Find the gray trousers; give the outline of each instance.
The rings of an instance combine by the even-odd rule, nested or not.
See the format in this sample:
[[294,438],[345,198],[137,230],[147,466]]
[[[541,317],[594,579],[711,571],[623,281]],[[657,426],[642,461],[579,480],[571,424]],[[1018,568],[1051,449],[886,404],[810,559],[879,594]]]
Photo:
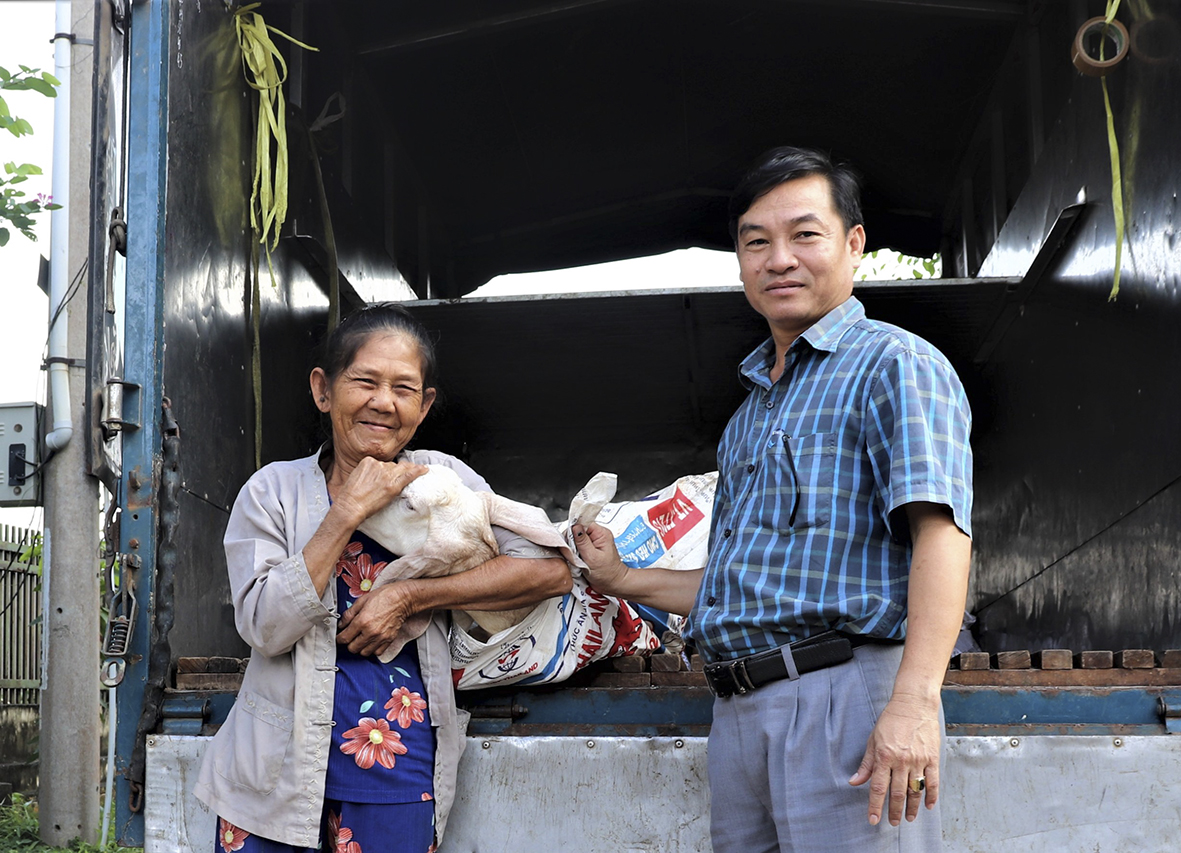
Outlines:
[[773,682],[747,694],[715,700],[708,750],[713,853],[830,853],[835,850],[862,853],[935,853],[942,850],[939,805],[930,811],[921,805],[916,821],[891,827],[885,813],[877,827],[868,823],[869,782],[855,788],[847,783],[861,762],[871,730],[889,698],[903,651],[900,645],[867,645],[856,649],[852,661],[802,675],[798,680]]

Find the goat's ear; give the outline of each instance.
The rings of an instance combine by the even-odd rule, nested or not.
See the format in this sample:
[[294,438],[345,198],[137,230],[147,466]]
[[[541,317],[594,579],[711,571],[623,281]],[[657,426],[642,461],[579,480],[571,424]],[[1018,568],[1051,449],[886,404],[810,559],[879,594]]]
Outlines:
[[499,545],[489,525],[481,525],[481,535],[484,541],[490,548],[495,556],[500,554]]

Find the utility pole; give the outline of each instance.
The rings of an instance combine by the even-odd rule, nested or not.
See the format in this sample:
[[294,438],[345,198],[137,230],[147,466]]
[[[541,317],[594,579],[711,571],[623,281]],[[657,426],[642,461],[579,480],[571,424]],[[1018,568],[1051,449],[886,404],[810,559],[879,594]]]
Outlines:
[[[100,747],[98,503],[97,480],[87,474],[86,448],[91,414],[86,392],[87,278],[83,266],[89,253],[92,59],[95,4],[90,0],[58,0],[55,48],[55,74],[63,83],[55,107],[54,196],[63,185],[56,170],[69,170],[68,182],[63,210],[51,213],[51,275],[65,275],[68,296],[51,332],[65,335],[64,359],[47,366],[68,376],[68,405],[50,395],[48,420],[60,444],[67,429],[73,429],[44,470],[43,623],[44,666],[41,711],[39,815],[41,840],[53,846],[65,846],[76,838],[92,844],[98,840]],[[68,407],[70,427],[57,428],[56,421]],[[60,309],[51,295],[50,318]]]

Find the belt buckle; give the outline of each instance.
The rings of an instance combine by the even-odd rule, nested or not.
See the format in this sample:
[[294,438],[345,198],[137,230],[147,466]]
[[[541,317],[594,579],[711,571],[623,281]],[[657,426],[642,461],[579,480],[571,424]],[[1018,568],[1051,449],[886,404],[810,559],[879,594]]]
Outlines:
[[[721,662],[714,662],[705,665],[704,670],[708,687],[717,698],[726,698],[733,694],[733,690],[729,684],[724,684],[723,673],[729,674],[729,667]],[[731,676],[730,681],[734,681]]]
[[734,660],[714,663],[707,665],[708,684],[716,696],[720,698],[726,698],[735,694],[741,695],[754,690],[755,686],[748,673],[745,659],[741,658]]
[[742,694],[755,690],[756,686],[750,678],[746,665],[746,658],[739,658],[731,663],[730,670],[732,679],[735,683],[737,693]]

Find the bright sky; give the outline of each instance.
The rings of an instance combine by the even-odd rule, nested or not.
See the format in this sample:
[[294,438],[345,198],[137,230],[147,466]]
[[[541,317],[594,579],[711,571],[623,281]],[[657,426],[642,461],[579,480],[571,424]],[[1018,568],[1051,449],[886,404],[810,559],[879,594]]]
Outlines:
[[738,265],[733,253],[697,248],[689,248],[658,255],[556,271],[498,276],[471,293],[470,297],[480,297],[571,292],[697,287],[738,286]]
[[[38,216],[39,242],[33,243],[14,230],[9,243],[0,250],[0,402],[45,401],[44,376],[40,368],[47,331],[48,300],[36,286],[40,254],[49,255],[49,215]],[[14,73],[20,64],[53,73],[54,59],[50,39],[54,32],[54,4],[46,0],[1,0],[0,5],[0,65]],[[0,130],[0,163],[35,163],[46,173],[19,186],[30,197],[50,192],[50,172],[52,152],[53,102],[35,92],[5,91],[3,95],[12,114],[30,121],[35,134],[18,139]],[[0,509],[0,523],[22,526],[40,526],[39,515],[29,508]]]

